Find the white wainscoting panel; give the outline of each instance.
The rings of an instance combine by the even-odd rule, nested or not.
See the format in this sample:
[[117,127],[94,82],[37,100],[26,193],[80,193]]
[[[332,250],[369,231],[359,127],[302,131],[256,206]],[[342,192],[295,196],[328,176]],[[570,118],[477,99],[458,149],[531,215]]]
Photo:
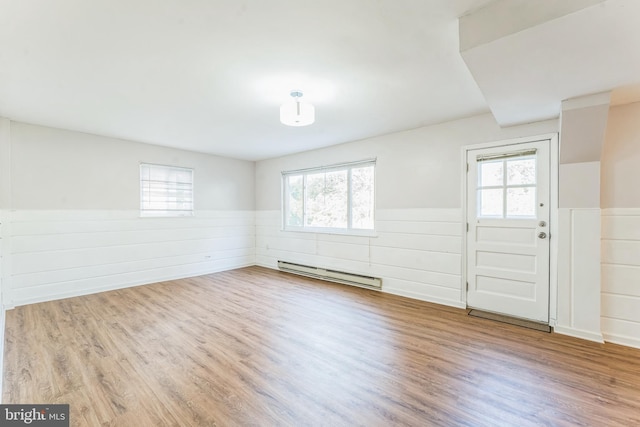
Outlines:
[[376,237],[370,237],[282,231],[280,211],[257,211],[256,216],[256,264],[275,269],[279,260],[373,276],[382,278],[382,291],[427,301],[463,308],[461,280],[462,214],[461,209],[404,209],[400,210],[377,210]]
[[640,348],[640,209],[616,209],[603,209],[602,222],[602,329],[605,340],[624,345]]
[[601,218],[600,209],[574,209],[564,208],[559,210],[559,237],[558,249],[559,253],[558,274],[558,321],[554,328],[555,332],[598,342],[604,342],[601,330],[600,307],[601,292],[600,277],[600,224]]
[[10,233],[11,247],[10,260],[11,274],[4,298],[4,304],[9,307],[179,278],[201,275],[255,264],[255,213],[251,211],[198,211],[194,217],[169,218],[139,218],[139,211],[12,211]]

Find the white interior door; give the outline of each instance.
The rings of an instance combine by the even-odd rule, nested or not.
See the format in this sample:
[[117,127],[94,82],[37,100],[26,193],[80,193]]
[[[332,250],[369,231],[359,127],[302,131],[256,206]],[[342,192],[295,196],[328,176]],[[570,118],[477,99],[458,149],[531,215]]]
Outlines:
[[467,241],[467,303],[469,307],[547,323],[549,319],[549,161],[549,140],[467,151],[467,220],[468,224]]

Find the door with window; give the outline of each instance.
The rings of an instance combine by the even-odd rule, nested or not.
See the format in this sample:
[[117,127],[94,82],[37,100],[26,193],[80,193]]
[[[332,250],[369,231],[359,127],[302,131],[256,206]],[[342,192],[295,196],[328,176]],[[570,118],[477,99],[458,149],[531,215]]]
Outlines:
[[467,303],[469,307],[545,323],[549,322],[549,188],[549,158],[550,140],[533,142],[466,151],[468,169],[467,176]]

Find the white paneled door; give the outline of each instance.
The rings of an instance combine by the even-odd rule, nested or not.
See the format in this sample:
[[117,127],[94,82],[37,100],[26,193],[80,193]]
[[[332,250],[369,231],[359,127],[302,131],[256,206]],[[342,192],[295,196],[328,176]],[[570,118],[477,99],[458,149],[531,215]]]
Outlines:
[[549,321],[549,188],[549,158],[550,140],[532,142],[467,151],[467,220],[468,224],[467,241],[467,306],[473,308],[546,323]]

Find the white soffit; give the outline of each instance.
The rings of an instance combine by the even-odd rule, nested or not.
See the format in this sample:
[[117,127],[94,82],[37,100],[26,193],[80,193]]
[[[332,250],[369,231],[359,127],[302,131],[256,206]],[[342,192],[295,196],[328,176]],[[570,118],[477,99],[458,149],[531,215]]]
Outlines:
[[559,160],[561,164],[572,163],[578,163],[600,161],[603,148],[611,98],[611,92],[604,93],[575,98],[562,102],[560,155]]
[[[607,91],[622,86],[640,83],[640,0],[592,0],[560,2],[553,0],[543,0],[532,2],[525,0],[501,0],[460,19],[461,40],[465,49],[461,53],[499,124],[506,126],[558,117],[561,109],[561,101],[583,95]],[[535,3],[536,13],[527,17]],[[506,21],[510,23],[501,26],[496,23]],[[478,35],[475,43],[472,31]]]

